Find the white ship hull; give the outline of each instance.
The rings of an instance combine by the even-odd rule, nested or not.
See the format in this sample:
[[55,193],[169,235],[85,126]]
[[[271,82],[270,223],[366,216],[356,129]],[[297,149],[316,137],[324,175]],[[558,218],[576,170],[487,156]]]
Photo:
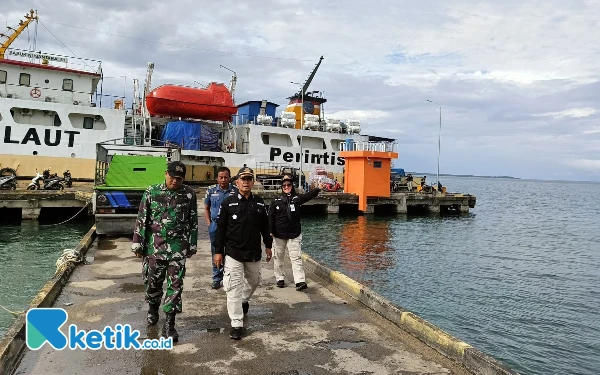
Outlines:
[[[124,110],[5,98],[0,98],[0,168],[8,167],[16,169],[19,176],[34,176],[36,171],[51,167],[57,174],[69,169],[75,178],[94,179],[97,143],[125,137],[125,114]],[[214,166],[228,166],[233,172],[245,165],[254,168],[264,167],[268,164],[283,164],[301,168],[307,174],[321,168],[340,179],[343,172],[344,160],[339,157],[339,144],[347,139],[358,141],[368,141],[368,136],[344,134],[279,127],[246,124],[233,126],[231,131],[224,131],[221,135],[220,146],[232,143],[236,146],[228,152],[217,152],[182,150],[182,161],[189,166],[188,179],[198,181],[214,179]],[[62,120],[60,126],[54,126],[50,118],[43,119],[49,113],[56,113]],[[97,118],[91,129],[84,129],[83,117]],[[30,113],[25,115],[10,113],[27,107]]]

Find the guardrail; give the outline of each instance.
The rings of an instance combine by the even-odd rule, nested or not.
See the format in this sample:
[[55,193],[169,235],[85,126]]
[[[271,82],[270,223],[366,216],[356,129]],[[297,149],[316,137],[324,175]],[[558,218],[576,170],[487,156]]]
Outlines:
[[389,152],[398,152],[398,144],[395,142],[370,142],[354,141],[348,140],[345,142],[340,142],[340,151],[366,151]]

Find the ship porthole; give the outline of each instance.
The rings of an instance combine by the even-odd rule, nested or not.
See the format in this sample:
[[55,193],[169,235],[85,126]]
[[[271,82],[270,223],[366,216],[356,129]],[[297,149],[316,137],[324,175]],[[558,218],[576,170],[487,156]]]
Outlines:
[[76,154],[75,153],[71,153],[71,158],[75,158],[76,156]]
[[35,156],[39,154],[38,153],[37,151],[33,151],[33,155]]

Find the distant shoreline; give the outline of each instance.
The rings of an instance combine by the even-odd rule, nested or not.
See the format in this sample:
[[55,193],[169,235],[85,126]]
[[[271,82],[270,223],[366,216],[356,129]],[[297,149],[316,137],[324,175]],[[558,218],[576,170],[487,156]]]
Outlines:
[[[506,179],[522,179],[520,178],[509,176],[488,176],[480,175],[458,174],[441,174],[438,176],[443,177],[443,176],[448,177],[468,177],[485,178]],[[422,175],[436,176],[436,173],[432,173],[412,172],[407,172],[405,171],[406,174],[410,173],[416,176],[424,176]]]

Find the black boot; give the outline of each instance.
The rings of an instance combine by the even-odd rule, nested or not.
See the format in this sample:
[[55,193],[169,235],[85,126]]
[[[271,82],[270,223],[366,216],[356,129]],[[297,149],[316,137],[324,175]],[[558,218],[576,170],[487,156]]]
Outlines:
[[148,312],[147,317],[147,321],[149,325],[154,325],[158,322],[159,318],[159,309],[160,305],[158,304],[149,304]]
[[171,337],[172,337],[173,341],[174,342],[178,342],[178,334],[175,328],[175,318],[176,314],[174,313],[167,313],[166,315],[166,319],[162,329],[162,336],[166,338]]

